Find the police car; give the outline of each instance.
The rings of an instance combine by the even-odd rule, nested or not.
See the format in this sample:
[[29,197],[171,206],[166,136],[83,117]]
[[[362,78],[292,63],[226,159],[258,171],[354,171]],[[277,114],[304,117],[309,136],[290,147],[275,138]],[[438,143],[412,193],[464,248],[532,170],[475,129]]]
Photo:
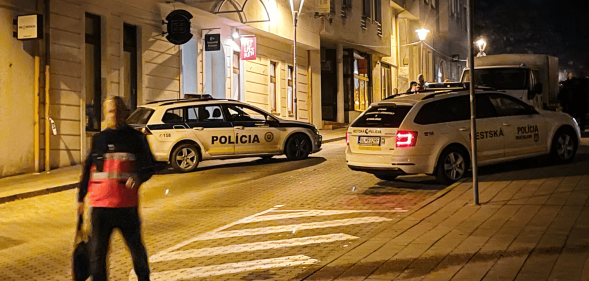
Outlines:
[[[370,173],[383,180],[393,180],[399,175],[424,173],[436,176],[439,182],[450,184],[463,178],[470,167],[471,152],[470,119],[470,97],[468,91],[462,89],[402,95],[373,104],[349,126],[346,137],[347,144],[346,159],[349,168]],[[480,166],[542,155],[550,155],[555,162],[569,162],[573,160],[579,144],[580,130],[576,120],[564,113],[540,110],[520,100],[497,91],[476,90],[477,131],[475,137],[477,141],[477,161]]]
[[281,119],[256,107],[238,101],[214,99],[207,94],[198,98],[177,100],[169,100],[153,102],[137,108],[128,118],[128,123],[145,134],[156,161],[169,162],[174,169],[181,172],[187,172],[194,171],[201,160],[259,156],[263,158],[270,158],[275,155],[285,154],[289,160],[297,160],[306,158],[310,154],[320,151],[322,138],[315,126],[304,122]]

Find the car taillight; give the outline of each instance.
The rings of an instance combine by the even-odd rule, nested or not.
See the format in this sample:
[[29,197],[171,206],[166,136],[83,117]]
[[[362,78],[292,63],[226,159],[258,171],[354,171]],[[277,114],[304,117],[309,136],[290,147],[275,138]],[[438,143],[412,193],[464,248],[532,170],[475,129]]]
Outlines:
[[396,147],[411,147],[416,145],[417,133],[416,131],[398,131],[396,135]]
[[350,133],[346,132],[346,143],[348,147],[349,145],[349,134]]
[[150,135],[152,134],[148,128],[146,127],[141,127],[137,129],[137,130],[146,135]]

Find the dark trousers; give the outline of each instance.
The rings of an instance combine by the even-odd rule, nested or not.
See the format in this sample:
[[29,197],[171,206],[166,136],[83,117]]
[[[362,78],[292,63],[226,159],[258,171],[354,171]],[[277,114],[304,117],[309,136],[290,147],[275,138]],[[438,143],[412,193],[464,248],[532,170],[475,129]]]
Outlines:
[[107,281],[107,254],[111,235],[114,229],[118,228],[121,232],[131,253],[134,269],[138,277],[138,281],[148,281],[150,272],[148,262],[147,253],[142,241],[140,225],[141,224],[137,207],[121,208],[109,208],[93,207],[91,211],[91,230],[89,240],[91,271],[92,281]]

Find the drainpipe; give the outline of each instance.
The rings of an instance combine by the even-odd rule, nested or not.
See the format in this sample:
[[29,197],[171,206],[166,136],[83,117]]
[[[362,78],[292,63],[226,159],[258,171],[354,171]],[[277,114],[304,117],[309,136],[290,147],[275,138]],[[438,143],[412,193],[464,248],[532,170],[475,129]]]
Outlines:
[[50,0],[45,0],[45,13],[44,17],[45,23],[44,22],[45,28],[45,81],[45,172],[50,172],[50,122],[49,117],[50,103],[49,98],[50,76]]

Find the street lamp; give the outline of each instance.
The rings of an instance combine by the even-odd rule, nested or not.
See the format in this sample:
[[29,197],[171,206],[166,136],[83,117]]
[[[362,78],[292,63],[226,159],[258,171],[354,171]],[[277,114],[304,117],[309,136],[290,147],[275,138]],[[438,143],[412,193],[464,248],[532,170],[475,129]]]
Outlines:
[[426,38],[428,33],[430,32],[429,30],[422,27],[422,28],[417,29],[414,31],[416,31],[421,44],[420,59],[420,73],[423,74],[423,42]]
[[[293,87],[294,117],[296,121],[298,112],[297,105],[297,72],[296,53],[297,31],[298,22],[298,18],[301,12],[305,0],[290,0],[291,11],[293,14],[293,33],[294,31],[293,40]],[[298,10],[295,10],[297,6],[298,6]]]
[[485,39],[483,38],[481,38],[476,41],[476,45],[477,45],[479,49],[479,54],[478,52],[477,57],[481,57],[486,56],[486,53],[484,51],[487,45],[487,43]]

